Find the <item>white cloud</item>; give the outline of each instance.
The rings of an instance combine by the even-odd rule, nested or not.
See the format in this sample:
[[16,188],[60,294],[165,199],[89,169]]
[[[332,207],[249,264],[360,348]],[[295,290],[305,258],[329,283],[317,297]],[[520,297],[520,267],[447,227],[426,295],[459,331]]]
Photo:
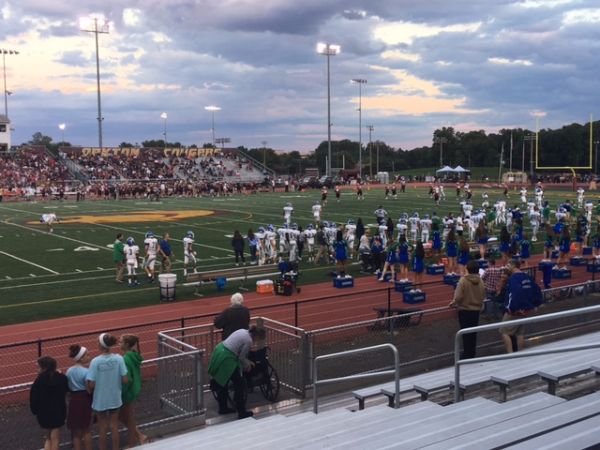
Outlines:
[[566,5],[573,4],[577,4],[581,3],[581,0],[526,0],[518,5],[529,9],[542,8],[554,8]]
[[563,25],[574,25],[582,23],[600,23],[600,8],[596,8],[594,9],[581,9],[569,11],[564,14],[563,19]]
[[384,59],[396,61],[399,60],[404,60],[414,62],[421,61],[421,56],[418,54],[406,52],[399,50],[387,50],[382,53],[381,56]]
[[493,57],[491,57],[487,59],[490,63],[494,64],[505,65],[513,65],[532,66],[533,64],[531,61],[527,60],[520,59],[516,59],[512,60],[507,58]]
[[442,27],[408,22],[401,22],[391,22],[376,26],[374,30],[374,37],[389,45],[408,44],[412,44],[414,40],[418,38],[435,36],[443,32],[460,33],[470,33],[475,32],[481,27],[481,22],[451,25]]
[[142,18],[142,14],[141,10],[134,8],[124,8],[122,15],[123,23],[127,26],[134,27],[140,24]]

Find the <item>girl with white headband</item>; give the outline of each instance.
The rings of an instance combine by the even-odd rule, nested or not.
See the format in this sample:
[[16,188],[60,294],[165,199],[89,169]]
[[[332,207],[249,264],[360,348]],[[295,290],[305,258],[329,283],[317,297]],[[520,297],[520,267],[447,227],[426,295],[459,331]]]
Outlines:
[[90,357],[87,348],[78,344],[74,344],[69,347],[69,357],[74,361],[74,365],[69,368],[66,372],[70,393],[69,405],[67,419],[67,427],[71,431],[73,447],[76,450],[92,450],[91,424],[92,404],[92,398],[87,390],[86,379]]
[[92,409],[96,415],[98,426],[98,442],[100,450],[106,450],[106,439],[109,426],[111,431],[112,449],[120,449],[120,439],[118,424],[119,409],[122,405],[122,384],[128,384],[127,370],[122,356],[116,353],[111,352],[111,347],[117,343],[117,338],[107,333],[101,333],[98,339],[100,355],[92,359],[87,376],[86,376],[88,391],[93,394]]

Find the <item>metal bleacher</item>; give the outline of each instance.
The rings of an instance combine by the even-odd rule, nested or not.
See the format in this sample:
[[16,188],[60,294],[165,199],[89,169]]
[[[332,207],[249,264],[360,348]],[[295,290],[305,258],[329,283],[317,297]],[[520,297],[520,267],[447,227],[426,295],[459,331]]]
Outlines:
[[[395,409],[380,403],[355,411],[340,405],[319,414],[302,412],[291,415],[274,414],[264,418],[251,418],[217,425],[157,441],[143,447],[148,450],[181,448],[190,449],[322,449],[426,449],[430,450],[511,448],[518,449],[581,449],[600,446],[600,392],[590,393],[589,382],[580,397],[571,396],[569,400],[556,395],[557,385],[567,378],[600,372],[600,350],[590,349],[485,362],[464,366],[460,386],[463,391],[500,382],[507,388],[520,381],[528,381],[527,388],[507,401],[505,397],[490,399],[476,397],[444,406],[425,399],[432,392],[452,389],[454,379],[454,366],[400,380],[401,393],[421,393],[423,400]],[[536,346],[522,353],[600,342],[600,332]],[[362,402],[375,395],[394,396],[394,384],[386,383],[353,392],[353,396]],[[548,392],[538,392],[541,384],[548,383]],[[595,390],[598,383],[592,374],[591,379]]]

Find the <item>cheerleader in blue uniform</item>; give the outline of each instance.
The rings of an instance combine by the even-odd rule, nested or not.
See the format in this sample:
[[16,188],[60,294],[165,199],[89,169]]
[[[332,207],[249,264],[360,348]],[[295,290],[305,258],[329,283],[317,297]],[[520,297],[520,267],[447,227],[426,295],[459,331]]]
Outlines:
[[410,247],[406,239],[405,235],[401,235],[399,239],[398,248],[398,262],[400,265],[400,272],[401,280],[407,281],[408,279],[409,252]]
[[600,222],[597,227],[596,233],[595,236],[593,240],[593,244],[594,250],[593,249],[594,255],[596,257],[600,256]]
[[432,222],[432,252],[434,256],[436,263],[440,263],[439,262],[442,246],[442,242],[438,224],[436,222]]
[[447,270],[449,274],[454,274],[456,269],[457,269],[456,265],[456,261],[458,250],[458,244],[456,240],[456,236],[453,227],[449,232],[446,241],[446,252],[448,260],[448,266]]
[[505,224],[501,229],[500,236],[500,244],[499,249],[502,255],[502,259],[503,265],[507,264],[509,259],[509,255],[511,240],[510,235]]
[[475,235],[479,249],[480,255],[480,259],[485,259],[486,252],[488,240],[489,239],[488,232],[487,228],[483,220],[481,220],[478,225]]
[[467,275],[466,266],[470,258],[470,249],[468,244],[465,238],[461,237],[459,245],[459,253],[458,258],[459,274],[462,276]]
[[565,268],[569,257],[571,238],[569,230],[566,225],[562,230],[561,236],[559,240],[559,258],[557,264],[563,263]]
[[393,238],[388,241],[387,254],[386,259],[383,270],[379,279],[379,281],[385,281],[385,276],[389,268],[391,272],[391,277],[389,281],[394,282],[396,277],[395,272],[396,265],[399,261],[398,254],[398,243],[394,242]]
[[550,224],[546,223],[545,228],[545,234],[546,234],[544,246],[544,259],[550,260],[551,259],[551,255],[554,247],[554,235],[553,230]]
[[415,285],[422,283],[424,268],[424,263],[425,253],[423,245],[421,240],[418,240],[413,254],[413,270],[415,274]]
[[345,263],[347,259],[347,249],[348,245],[346,240],[343,239],[343,234],[341,230],[337,230],[336,239],[333,244],[335,251],[335,255],[338,277],[345,277],[346,271],[345,267]]
[[520,258],[526,262],[530,257],[530,250],[531,244],[529,240],[528,241],[527,236],[528,235],[524,234],[520,244]]

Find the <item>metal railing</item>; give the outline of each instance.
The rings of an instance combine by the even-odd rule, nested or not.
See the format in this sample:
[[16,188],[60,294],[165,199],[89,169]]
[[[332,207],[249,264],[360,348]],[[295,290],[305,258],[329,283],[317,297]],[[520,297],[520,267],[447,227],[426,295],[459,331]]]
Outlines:
[[[202,351],[171,340],[160,357],[144,360],[141,365],[142,389],[135,403],[136,422],[141,429],[150,430],[168,426],[174,429],[182,426],[189,427],[191,418],[194,425],[201,424],[204,410],[203,390],[197,388],[202,385]],[[32,382],[0,388],[0,448],[6,449],[39,448],[43,433],[29,409],[29,394]],[[61,430],[61,442],[66,443],[71,439],[64,426]]]
[[517,352],[500,355],[487,356],[468,359],[460,359],[460,338],[464,335],[479,332],[495,330],[507,327],[518,326],[583,315],[600,312],[600,305],[547,314],[539,316],[501,322],[469,328],[465,328],[458,331],[455,336],[454,347],[454,357],[455,361],[454,366],[455,373],[454,380],[454,403],[460,402],[460,369],[462,365],[466,365],[503,360],[541,355],[594,348],[600,348],[600,344],[595,344],[561,347],[544,350],[536,350],[524,352]]
[[[393,373],[395,385],[394,398],[394,408],[398,408],[400,392],[399,352],[395,346],[391,344],[381,344],[381,345],[351,350],[324,355],[319,356],[314,359],[313,366],[313,375],[314,379],[313,386],[313,413],[318,414],[318,386],[352,380],[371,378]],[[326,379],[318,380],[318,362],[321,361],[341,358],[346,356],[373,352],[385,348],[390,349],[394,357],[394,369],[380,372],[366,373]]]

